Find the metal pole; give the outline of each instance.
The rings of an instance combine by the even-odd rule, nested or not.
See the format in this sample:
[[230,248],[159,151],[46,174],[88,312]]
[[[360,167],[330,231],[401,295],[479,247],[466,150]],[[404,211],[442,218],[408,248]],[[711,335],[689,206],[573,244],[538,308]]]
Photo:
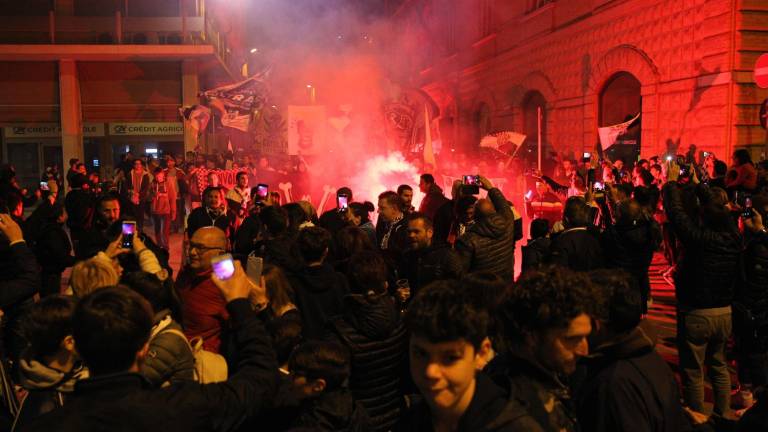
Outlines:
[[540,105],[537,109],[537,128],[538,158],[538,170],[541,171],[542,167],[542,135],[541,131],[542,113]]

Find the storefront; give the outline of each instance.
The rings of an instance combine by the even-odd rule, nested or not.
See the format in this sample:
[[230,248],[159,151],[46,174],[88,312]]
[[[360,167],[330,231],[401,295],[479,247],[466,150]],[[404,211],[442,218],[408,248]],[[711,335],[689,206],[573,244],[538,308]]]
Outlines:
[[136,157],[147,156],[160,157],[165,154],[181,155],[184,151],[184,127],[182,122],[116,122],[108,124],[112,166],[117,166],[125,153],[130,152]]

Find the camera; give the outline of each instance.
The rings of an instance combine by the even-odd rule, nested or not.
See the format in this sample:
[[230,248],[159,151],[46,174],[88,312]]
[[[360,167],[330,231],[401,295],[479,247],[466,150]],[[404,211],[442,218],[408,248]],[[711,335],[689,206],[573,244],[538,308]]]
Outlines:
[[462,190],[464,194],[470,195],[474,195],[479,194],[479,188],[480,184],[479,175],[464,175],[463,177]]

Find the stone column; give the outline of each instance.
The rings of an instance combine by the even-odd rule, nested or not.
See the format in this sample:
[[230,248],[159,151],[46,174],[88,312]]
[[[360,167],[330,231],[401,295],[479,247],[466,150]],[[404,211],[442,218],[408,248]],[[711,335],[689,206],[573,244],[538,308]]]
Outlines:
[[[182,63],[182,106],[191,106],[199,103],[198,93],[199,91],[198,64],[193,60],[184,60]],[[184,147],[185,153],[188,151],[194,151],[197,141],[196,132],[190,128],[185,126],[184,133]]]
[[74,60],[59,60],[59,89],[60,95],[59,99],[60,111],[61,137],[64,171],[68,168],[68,161],[72,158],[76,158],[82,161],[84,156],[83,147],[81,104],[79,82],[77,74],[77,66]]

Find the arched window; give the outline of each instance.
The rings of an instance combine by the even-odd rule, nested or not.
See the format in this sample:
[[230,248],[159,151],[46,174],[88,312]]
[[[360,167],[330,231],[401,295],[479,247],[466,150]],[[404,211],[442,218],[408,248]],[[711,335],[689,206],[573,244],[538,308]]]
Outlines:
[[[618,124],[629,120],[642,111],[641,84],[633,75],[627,72],[619,72],[609,78],[600,93],[598,126],[603,127]],[[632,165],[640,154],[641,140],[641,118],[629,128],[627,132],[619,137],[615,145],[608,149],[605,155],[612,161],[621,158],[627,166]]]

